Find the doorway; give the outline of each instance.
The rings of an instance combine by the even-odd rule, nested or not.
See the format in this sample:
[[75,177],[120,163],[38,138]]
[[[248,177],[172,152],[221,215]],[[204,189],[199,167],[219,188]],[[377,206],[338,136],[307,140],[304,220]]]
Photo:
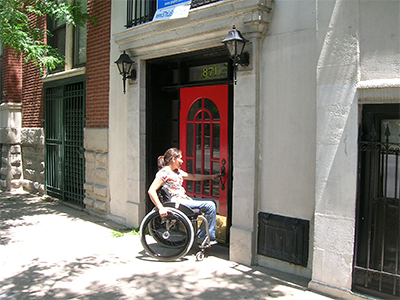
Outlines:
[[400,295],[400,194],[400,104],[379,104],[377,105],[363,105],[362,124],[359,139],[359,161],[356,230],[353,276],[353,290],[385,299],[399,299]]
[[83,207],[85,175],[85,163],[83,142],[84,138],[83,136],[85,124],[85,82],[83,77],[77,77],[61,83],[57,82],[45,85],[45,152],[46,162],[45,166],[46,180],[46,191],[48,195],[56,197],[60,199]]
[[[198,187],[191,182],[185,183],[188,194],[195,197],[210,198],[215,199],[218,204],[219,214],[217,218],[217,239],[223,243],[227,243],[231,214],[231,174],[228,170],[232,159],[232,71],[226,47],[220,47],[158,59],[147,61],[146,112],[146,188],[150,185],[157,171],[157,157],[164,154],[165,150],[172,147],[181,148],[184,160],[188,164],[183,168],[190,173],[198,173],[217,172],[225,168],[226,172],[221,181],[214,181],[202,182]],[[188,120],[186,115],[195,113],[197,119],[201,115],[202,120]],[[146,208],[148,212],[154,206],[148,197]],[[197,150],[195,159],[188,142]],[[199,130],[191,131],[192,127]]]

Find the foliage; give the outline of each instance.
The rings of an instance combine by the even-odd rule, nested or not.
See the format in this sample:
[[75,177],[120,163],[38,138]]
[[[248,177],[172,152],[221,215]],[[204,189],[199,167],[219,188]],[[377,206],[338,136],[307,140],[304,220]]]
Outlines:
[[0,0],[0,38],[3,45],[6,45],[15,51],[16,55],[22,55],[24,58],[24,62],[31,62],[38,66],[43,74],[44,67],[52,70],[59,66],[65,65],[65,58],[59,53],[57,49],[45,44],[45,35],[51,36],[50,32],[41,28],[39,24],[34,24],[34,20],[38,18],[44,18],[47,16],[54,20],[65,20],[66,24],[70,24],[73,26],[84,25],[88,19],[94,22],[96,21],[86,13],[82,13],[79,2],[75,5],[68,4],[66,1],[57,3],[53,0]]
[[118,230],[113,230],[112,233],[112,237],[121,237],[125,235],[125,234],[134,235],[139,235],[139,229],[131,228],[126,228],[128,229]]

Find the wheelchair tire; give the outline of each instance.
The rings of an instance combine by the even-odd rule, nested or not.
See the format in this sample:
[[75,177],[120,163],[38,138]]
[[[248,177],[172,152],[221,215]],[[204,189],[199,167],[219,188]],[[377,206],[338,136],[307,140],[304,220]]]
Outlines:
[[145,216],[140,225],[140,239],[143,247],[150,256],[161,261],[174,261],[186,255],[193,245],[194,237],[194,230],[191,222],[187,216],[179,210],[170,207],[167,217],[160,217],[158,210],[155,209]]

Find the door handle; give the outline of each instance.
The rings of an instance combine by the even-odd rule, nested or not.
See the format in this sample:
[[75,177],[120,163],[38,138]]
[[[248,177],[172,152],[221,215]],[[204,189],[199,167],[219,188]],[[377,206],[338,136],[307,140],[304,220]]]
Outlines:
[[225,178],[226,172],[226,166],[225,168],[226,161],[224,158],[221,163],[222,163],[222,166],[220,171],[221,175],[220,177],[221,189],[224,190],[225,190],[225,183],[223,181],[224,176]]

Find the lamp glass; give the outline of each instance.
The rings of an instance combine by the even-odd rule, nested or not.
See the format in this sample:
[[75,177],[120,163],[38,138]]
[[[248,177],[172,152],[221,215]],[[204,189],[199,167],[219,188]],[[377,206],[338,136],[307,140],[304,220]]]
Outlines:
[[117,61],[114,62],[116,63],[120,74],[123,75],[129,74],[134,63],[130,58],[124,51],[120,56]]

